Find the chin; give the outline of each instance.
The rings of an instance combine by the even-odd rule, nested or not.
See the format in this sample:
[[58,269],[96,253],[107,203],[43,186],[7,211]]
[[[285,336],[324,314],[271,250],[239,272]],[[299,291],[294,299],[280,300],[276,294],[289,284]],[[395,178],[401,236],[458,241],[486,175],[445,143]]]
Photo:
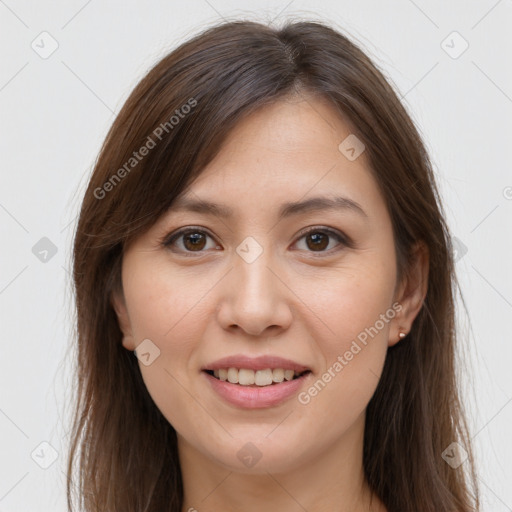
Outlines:
[[267,437],[271,429],[265,429],[265,432],[252,436],[244,436],[231,439],[228,442],[224,441],[222,451],[210,452],[210,458],[230,471],[246,474],[251,474],[284,473],[290,471],[299,461],[295,459],[291,454],[299,455],[304,455],[304,448],[294,444],[285,444],[280,441],[279,443]]

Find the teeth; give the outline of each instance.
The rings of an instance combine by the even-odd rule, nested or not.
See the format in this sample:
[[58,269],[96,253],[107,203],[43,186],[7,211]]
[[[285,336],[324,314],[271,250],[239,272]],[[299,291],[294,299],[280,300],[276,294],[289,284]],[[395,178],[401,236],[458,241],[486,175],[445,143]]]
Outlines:
[[280,383],[284,381],[289,381],[300,374],[293,371],[295,370],[285,370],[281,368],[259,370],[255,371],[251,369],[239,369],[231,367],[222,369],[214,370],[214,376],[223,381],[227,381],[233,384],[238,384],[246,386],[254,385],[259,386],[267,386],[273,383]]
[[282,369],[274,369],[272,372],[272,377],[273,381],[278,383],[283,381],[284,379],[284,370]]
[[258,370],[255,372],[255,376],[254,380],[256,385],[260,386],[264,386],[272,384],[273,378],[273,373],[271,369],[267,369],[263,370]]
[[292,370],[285,370],[284,372],[284,376],[285,380],[289,381],[293,379],[294,375],[294,371]]
[[229,368],[227,371],[227,379],[230,383],[234,383],[235,384],[239,382],[239,373],[237,369],[235,368]]
[[[255,383],[255,373],[253,370],[249,369],[240,369],[239,371],[238,369],[238,374],[239,384],[244,385],[251,385]],[[232,369],[235,370],[236,372],[236,369]]]

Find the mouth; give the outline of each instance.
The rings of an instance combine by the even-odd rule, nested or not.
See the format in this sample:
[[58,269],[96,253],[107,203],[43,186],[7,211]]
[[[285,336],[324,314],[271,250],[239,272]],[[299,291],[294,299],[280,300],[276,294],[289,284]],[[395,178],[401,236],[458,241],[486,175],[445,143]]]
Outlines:
[[278,368],[269,368],[258,370],[254,370],[250,369],[229,367],[230,368],[221,368],[213,370],[206,369],[202,371],[206,373],[217,380],[240,386],[252,388],[262,388],[279,385],[279,384],[299,379],[311,373],[308,369],[300,371],[290,369]]
[[313,374],[313,369],[302,363],[278,356],[269,354],[252,357],[245,354],[234,354],[206,364],[201,368],[201,372],[214,394],[225,402],[240,409],[260,409],[277,407],[283,405],[290,400],[305,387]]
[[308,383],[312,370],[300,368],[299,369],[265,368],[257,370],[231,367],[227,368],[221,366],[214,369],[204,368],[201,372],[204,376],[212,391],[225,402],[239,409],[253,410],[258,409],[270,409],[283,405],[299,393]]

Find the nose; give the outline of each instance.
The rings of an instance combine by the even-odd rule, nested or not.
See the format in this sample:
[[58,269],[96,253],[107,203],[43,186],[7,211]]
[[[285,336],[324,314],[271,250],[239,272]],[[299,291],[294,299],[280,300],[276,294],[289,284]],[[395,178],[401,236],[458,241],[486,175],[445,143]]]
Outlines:
[[292,320],[292,313],[290,307],[290,301],[293,295],[280,272],[273,267],[270,255],[271,251],[266,250],[256,260],[250,263],[235,255],[233,267],[226,277],[223,282],[218,309],[218,321],[225,330],[241,330],[245,333],[252,336],[273,336],[288,328]]

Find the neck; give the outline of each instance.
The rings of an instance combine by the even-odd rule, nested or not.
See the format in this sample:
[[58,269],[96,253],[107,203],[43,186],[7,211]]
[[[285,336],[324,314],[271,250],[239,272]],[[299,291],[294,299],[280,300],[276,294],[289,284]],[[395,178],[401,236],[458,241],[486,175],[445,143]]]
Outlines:
[[362,461],[364,422],[364,413],[347,433],[324,453],[319,453],[313,458],[302,459],[297,465],[290,464],[290,471],[277,473],[265,469],[252,473],[239,473],[203,455],[178,434],[178,445],[184,492],[184,501],[182,512],[190,512],[206,510],[227,512],[244,510],[244,512],[260,512],[271,505],[272,510],[279,510],[283,512],[297,512],[301,511],[316,512],[331,510],[339,512],[386,512],[378,497],[371,493],[364,476]]

